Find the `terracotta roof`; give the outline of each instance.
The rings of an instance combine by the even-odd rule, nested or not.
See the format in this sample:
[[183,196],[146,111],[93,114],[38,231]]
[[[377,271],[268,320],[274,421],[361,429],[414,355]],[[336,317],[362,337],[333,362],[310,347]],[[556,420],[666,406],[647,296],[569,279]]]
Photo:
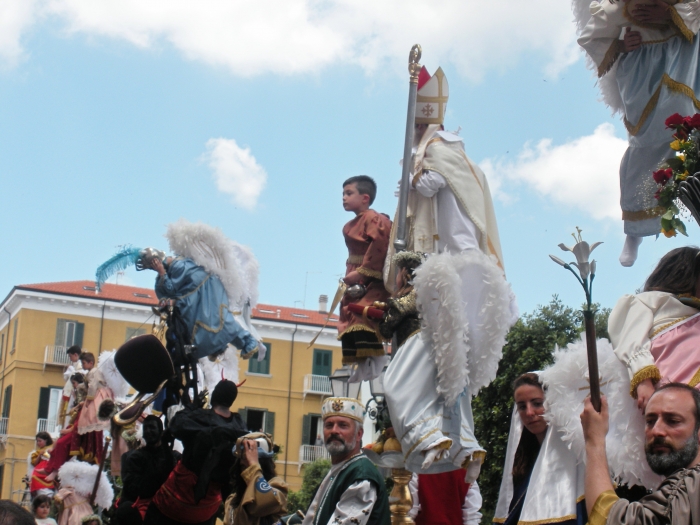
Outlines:
[[[127,286],[105,283],[98,294],[95,289],[95,282],[87,279],[82,281],[74,281],[17,285],[14,289],[21,290],[28,290],[69,296],[153,306],[159,304],[154,289]],[[321,326],[326,322],[326,315],[314,310],[309,310],[264,304],[258,304],[253,310],[253,318],[256,319]],[[335,326],[339,316],[333,315],[327,326]]]
[[95,299],[139,304],[151,306],[158,304],[158,300],[154,290],[145,288],[120,285],[105,283],[102,287],[101,291],[97,293],[95,287],[95,282],[90,280],[84,280],[80,281],[74,281],[18,285],[15,289],[24,290],[30,290],[56,294]]
[[[253,318],[257,319],[279,321],[291,323],[305,324],[322,326],[326,320],[327,314],[321,313],[315,310],[309,310],[263,304],[258,304],[253,310]],[[338,315],[332,315],[328,325],[335,327],[338,319]]]

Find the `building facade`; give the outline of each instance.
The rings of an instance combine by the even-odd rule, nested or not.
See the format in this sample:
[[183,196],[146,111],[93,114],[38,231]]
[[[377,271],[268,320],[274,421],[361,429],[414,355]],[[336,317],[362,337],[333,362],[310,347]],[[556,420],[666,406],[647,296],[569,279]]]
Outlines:
[[[98,356],[101,351],[116,349],[133,336],[151,332],[156,318],[151,308],[159,303],[152,289],[107,284],[97,293],[94,281],[69,281],[15,286],[0,305],[0,476],[0,498],[17,500],[24,489],[27,456],[34,448],[34,436],[40,431],[56,432],[61,393],[64,384],[63,373],[68,362],[66,348],[76,344]],[[269,349],[264,360],[239,360],[239,382],[245,380],[232,410],[238,410],[250,429],[268,431],[282,448],[278,461],[278,474],[285,478],[293,490],[301,488],[302,465],[325,455],[325,450],[317,441],[321,435],[320,410],[322,398],[331,394],[329,375],[341,365],[342,354],[336,336],[336,315],[326,325],[325,302],[320,302],[318,311],[259,304],[253,312],[253,322]],[[307,347],[318,331],[323,330],[312,348]]]

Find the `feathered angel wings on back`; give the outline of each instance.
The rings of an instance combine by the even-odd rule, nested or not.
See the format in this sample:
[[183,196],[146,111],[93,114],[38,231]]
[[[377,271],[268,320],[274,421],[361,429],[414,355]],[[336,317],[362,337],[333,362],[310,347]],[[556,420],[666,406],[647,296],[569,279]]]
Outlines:
[[180,256],[189,258],[209,272],[219,277],[225,287],[231,308],[242,309],[247,302],[252,307],[257,303],[259,266],[251,250],[227,238],[220,229],[201,223],[192,223],[180,218],[180,221],[168,225],[166,236],[168,240],[171,251]]
[[[605,75],[596,80],[601,94],[601,101],[605,103],[611,110],[613,114],[619,113],[623,114],[624,108],[617,83],[616,77],[617,61]],[[577,35],[580,36],[583,30],[591,19],[591,0],[572,0],[571,4]],[[597,78],[598,67],[588,54],[586,55],[586,67],[593,72]],[[600,2],[621,1],[623,0],[597,0]]]

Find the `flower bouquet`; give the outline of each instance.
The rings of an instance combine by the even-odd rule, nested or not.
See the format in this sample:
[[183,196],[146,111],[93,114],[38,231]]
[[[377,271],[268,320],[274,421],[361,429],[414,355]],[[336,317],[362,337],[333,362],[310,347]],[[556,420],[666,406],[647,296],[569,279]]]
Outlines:
[[680,212],[678,204],[682,203],[692,214],[696,221],[700,225],[700,181],[696,172],[698,166],[700,135],[700,114],[684,117],[677,113],[665,120],[666,128],[674,130],[673,139],[669,146],[676,152],[675,156],[667,159],[663,162],[659,169],[652,173],[654,180],[658,185],[658,189],[655,195],[658,201],[659,206],[665,210],[661,218],[661,231],[667,237],[673,237],[678,232],[687,236],[685,225],[679,216]]

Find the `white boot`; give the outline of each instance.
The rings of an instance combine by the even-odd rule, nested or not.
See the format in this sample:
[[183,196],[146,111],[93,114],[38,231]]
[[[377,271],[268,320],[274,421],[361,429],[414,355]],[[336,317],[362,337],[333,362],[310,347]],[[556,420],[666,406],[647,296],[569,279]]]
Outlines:
[[638,253],[638,246],[642,243],[643,237],[638,237],[627,235],[623,248],[622,252],[619,259],[620,263],[623,267],[631,267],[637,259]]

